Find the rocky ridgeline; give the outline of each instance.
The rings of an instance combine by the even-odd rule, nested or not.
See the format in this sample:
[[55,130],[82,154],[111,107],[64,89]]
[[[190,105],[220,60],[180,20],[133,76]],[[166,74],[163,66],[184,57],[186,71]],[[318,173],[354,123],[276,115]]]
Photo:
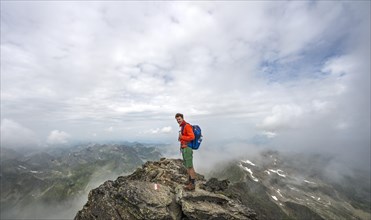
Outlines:
[[202,175],[197,175],[197,186],[195,191],[189,192],[183,190],[183,186],[187,181],[187,173],[180,159],[167,159],[163,158],[159,161],[146,163],[132,174],[128,176],[120,176],[114,181],[107,181],[97,188],[90,191],[88,201],[80,211],[76,215],[75,220],[100,219],[256,219],[256,215],[254,211],[246,207],[237,199],[226,196],[223,191],[228,188],[228,181],[220,181],[213,179],[206,181]]

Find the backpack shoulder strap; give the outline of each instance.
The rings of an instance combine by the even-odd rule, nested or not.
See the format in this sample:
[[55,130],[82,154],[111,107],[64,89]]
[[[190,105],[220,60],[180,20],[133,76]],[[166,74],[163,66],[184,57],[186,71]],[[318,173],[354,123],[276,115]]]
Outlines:
[[193,126],[188,123],[187,123],[183,126],[181,126],[181,133],[183,136],[184,129],[187,124],[191,126],[191,127]]

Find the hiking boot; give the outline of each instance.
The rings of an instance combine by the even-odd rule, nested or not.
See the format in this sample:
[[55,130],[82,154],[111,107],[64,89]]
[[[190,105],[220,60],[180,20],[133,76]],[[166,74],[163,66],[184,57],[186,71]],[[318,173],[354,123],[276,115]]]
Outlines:
[[189,178],[189,179],[183,184],[188,185],[192,183],[192,179]]
[[190,183],[182,188],[185,190],[188,191],[194,191],[195,189],[195,185],[191,183]]

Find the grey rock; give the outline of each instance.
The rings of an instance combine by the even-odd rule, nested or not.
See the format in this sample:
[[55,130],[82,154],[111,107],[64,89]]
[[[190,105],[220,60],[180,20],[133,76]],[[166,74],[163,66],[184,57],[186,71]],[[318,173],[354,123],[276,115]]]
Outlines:
[[220,181],[216,178],[212,178],[206,182],[207,183],[203,185],[200,187],[208,191],[212,192],[219,191],[223,191],[227,189],[230,182],[227,180],[222,180]]
[[182,208],[183,213],[190,219],[252,219],[253,216],[246,207],[239,203],[221,194],[217,194],[206,191],[200,189],[194,192],[188,193],[190,192],[185,193],[181,198],[180,201]]
[[[75,220],[102,219],[256,219],[256,215],[253,210],[246,207],[239,201],[222,194],[215,192],[205,190],[199,187],[205,185],[206,181],[202,175],[197,175],[196,186],[196,190],[191,192],[183,191],[183,185],[187,180],[186,171],[182,164],[181,160],[163,158],[159,161],[151,162],[147,162],[132,174],[128,176],[120,176],[114,181],[107,181],[103,184],[89,193],[88,201],[80,211],[76,215]],[[223,181],[211,180],[215,183],[220,183],[224,187],[228,187]]]

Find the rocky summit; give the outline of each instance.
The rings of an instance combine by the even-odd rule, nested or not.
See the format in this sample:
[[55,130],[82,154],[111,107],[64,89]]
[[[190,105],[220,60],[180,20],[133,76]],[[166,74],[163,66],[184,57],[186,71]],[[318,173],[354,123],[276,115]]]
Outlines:
[[196,185],[196,190],[190,192],[182,190],[184,185],[188,180],[186,170],[180,159],[167,159],[163,158],[159,161],[152,162],[148,161],[129,176],[120,176],[114,181],[109,180],[105,182],[97,188],[90,191],[88,201],[75,217],[75,220],[106,219],[256,219],[256,215],[254,211],[245,206],[234,196],[230,196],[224,192],[228,187],[228,180],[220,181],[216,179],[211,179],[207,182],[202,175],[197,174]]

